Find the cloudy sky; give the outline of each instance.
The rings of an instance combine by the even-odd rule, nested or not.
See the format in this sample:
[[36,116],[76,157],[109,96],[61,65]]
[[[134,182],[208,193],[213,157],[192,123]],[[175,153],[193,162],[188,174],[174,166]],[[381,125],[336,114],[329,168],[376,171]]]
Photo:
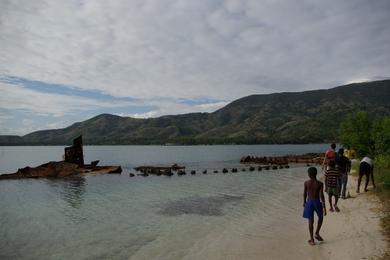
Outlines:
[[303,0],[119,0],[112,1],[100,0],[20,0],[0,0],[0,134],[23,134],[39,129],[60,128],[102,113],[139,117],[153,117],[169,114],[213,111],[233,100],[247,95],[326,88],[353,82],[390,78],[390,0],[323,1]]

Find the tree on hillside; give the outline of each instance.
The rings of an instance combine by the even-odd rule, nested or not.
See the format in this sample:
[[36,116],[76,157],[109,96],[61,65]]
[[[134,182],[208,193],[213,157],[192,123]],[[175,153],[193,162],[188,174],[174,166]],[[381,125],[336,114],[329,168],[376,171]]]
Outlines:
[[372,135],[374,144],[375,154],[376,155],[380,154],[385,155],[390,155],[390,117],[386,115],[382,120],[378,119],[374,121],[373,126]]
[[[343,145],[348,146],[352,148],[356,151],[358,157],[362,157],[368,155],[374,156],[375,151],[375,147],[372,134],[372,124],[369,119],[367,112],[360,111],[356,113],[349,115],[345,121],[341,124],[340,133],[340,140]],[[380,128],[378,124],[378,129]]]
[[380,155],[390,155],[390,116],[385,116],[382,118],[377,118],[373,121],[369,120],[367,112],[359,111],[359,112],[349,115],[345,121],[341,124],[340,131],[340,140],[343,145],[353,148],[356,152],[358,157],[362,157],[368,155],[374,157]]

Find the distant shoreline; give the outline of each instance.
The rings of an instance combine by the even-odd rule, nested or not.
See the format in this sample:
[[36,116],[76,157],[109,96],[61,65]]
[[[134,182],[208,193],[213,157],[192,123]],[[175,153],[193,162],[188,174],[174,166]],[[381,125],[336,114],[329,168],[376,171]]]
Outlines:
[[[270,145],[268,146],[277,145],[321,145],[331,143],[329,142],[321,142],[317,143],[262,143],[244,144],[246,143],[240,144],[232,144],[234,143],[228,144],[172,144],[168,145],[164,144],[83,144],[83,146],[168,146],[166,147],[173,146],[245,146],[266,145]],[[11,147],[16,146],[14,147],[33,146],[67,146],[72,144],[70,143],[66,144],[0,144],[0,147]]]

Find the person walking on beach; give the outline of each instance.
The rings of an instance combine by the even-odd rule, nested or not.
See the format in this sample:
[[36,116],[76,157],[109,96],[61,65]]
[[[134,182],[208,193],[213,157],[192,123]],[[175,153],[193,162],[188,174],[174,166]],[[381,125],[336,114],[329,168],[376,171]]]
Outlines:
[[359,193],[360,191],[360,186],[362,178],[365,174],[366,178],[366,179],[364,191],[366,192],[368,191],[367,186],[368,186],[370,177],[371,177],[373,188],[377,187],[376,186],[374,180],[373,172],[374,170],[374,164],[372,160],[368,157],[364,157],[361,161],[359,167],[359,173],[357,191],[355,192]]
[[327,170],[329,165],[330,160],[331,161],[335,161],[336,159],[336,145],[337,144],[333,143],[331,144],[331,148],[326,151],[322,167],[323,170]]
[[[303,205],[304,208],[303,217],[308,219],[310,238],[311,239],[307,242],[311,245],[315,245],[314,237],[319,241],[324,241],[322,237],[321,237],[319,233],[323,222],[323,217],[326,213],[325,200],[323,190],[323,183],[317,180],[316,176],[317,174],[317,169],[314,167],[310,167],[308,170],[308,175],[310,179],[304,182]],[[315,235],[313,238],[314,220],[314,212],[316,212],[318,219],[317,227],[316,230]]]
[[[335,167],[335,162],[336,161],[332,160],[328,162],[328,168],[325,173],[325,190],[328,194],[328,196],[330,207],[330,211],[332,212],[334,211],[339,212],[340,211],[337,205],[339,196],[339,182],[340,176],[339,172]],[[335,197],[335,202],[333,205],[332,202],[332,197]]]
[[338,150],[338,154],[336,157],[336,168],[338,171],[340,175],[339,184],[340,194],[342,199],[346,199],[346,190],[348,179],[348,175],[351,168],[351,162],[344,154],[344,150],[345,149],[341,148]]

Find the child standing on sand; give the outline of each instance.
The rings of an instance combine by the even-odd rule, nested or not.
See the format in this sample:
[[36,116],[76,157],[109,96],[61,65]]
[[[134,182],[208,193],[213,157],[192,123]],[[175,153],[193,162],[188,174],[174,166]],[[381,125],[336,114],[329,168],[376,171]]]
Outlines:
[[338,152],[338,156],[336,158],[336,169],[338,170],[340,179],[339,180],[340,184],[339,186],[340,190],[339,191],[342,199],[346,199],[346,190],[348,179],[348,175],[350,171],[351,167],[351,163],[350,159],[345,156],[344,153],[344,149],[340,148]]
[[331,148],[326,151],[322,167],[323,170],[327,170],[329,167],[329,162],[331,161],[335,161],[336,159],[336,145],[337,144],[333,143],[331,144]]
[[[340,176],[339,172],[335,167],[335,161],[329,161],[328,166],[329,168],[326,170],[325,175],[325,190],[328,194],[330,206],[330,210],[332,213],[335,209],[337,213],[338,212],[340,211],[337,205],[339,197],[340,187],[339,180],[340,182]],[[333,195],[335,198],[335,202],[333,206],[332,202],[332,199]]]
[[316,167],[309,167],[308,172],[309,180],[305,181],[304,186],[304,191],[303,198],[304,202],[303,204],[304,208],[303,217],[308,219],[309,226],[310,240],[307,242],[311,245],[315,245],[313,234],[314,218],[314,212],[316,212],[318,219],[317,228],[315,234],[315,238],[319,241],[324,241],[320,234],[319,234],[323,220],[323,216],[326,215],[325,200],[323,190],[323,183],[316,179],[317,171]]

